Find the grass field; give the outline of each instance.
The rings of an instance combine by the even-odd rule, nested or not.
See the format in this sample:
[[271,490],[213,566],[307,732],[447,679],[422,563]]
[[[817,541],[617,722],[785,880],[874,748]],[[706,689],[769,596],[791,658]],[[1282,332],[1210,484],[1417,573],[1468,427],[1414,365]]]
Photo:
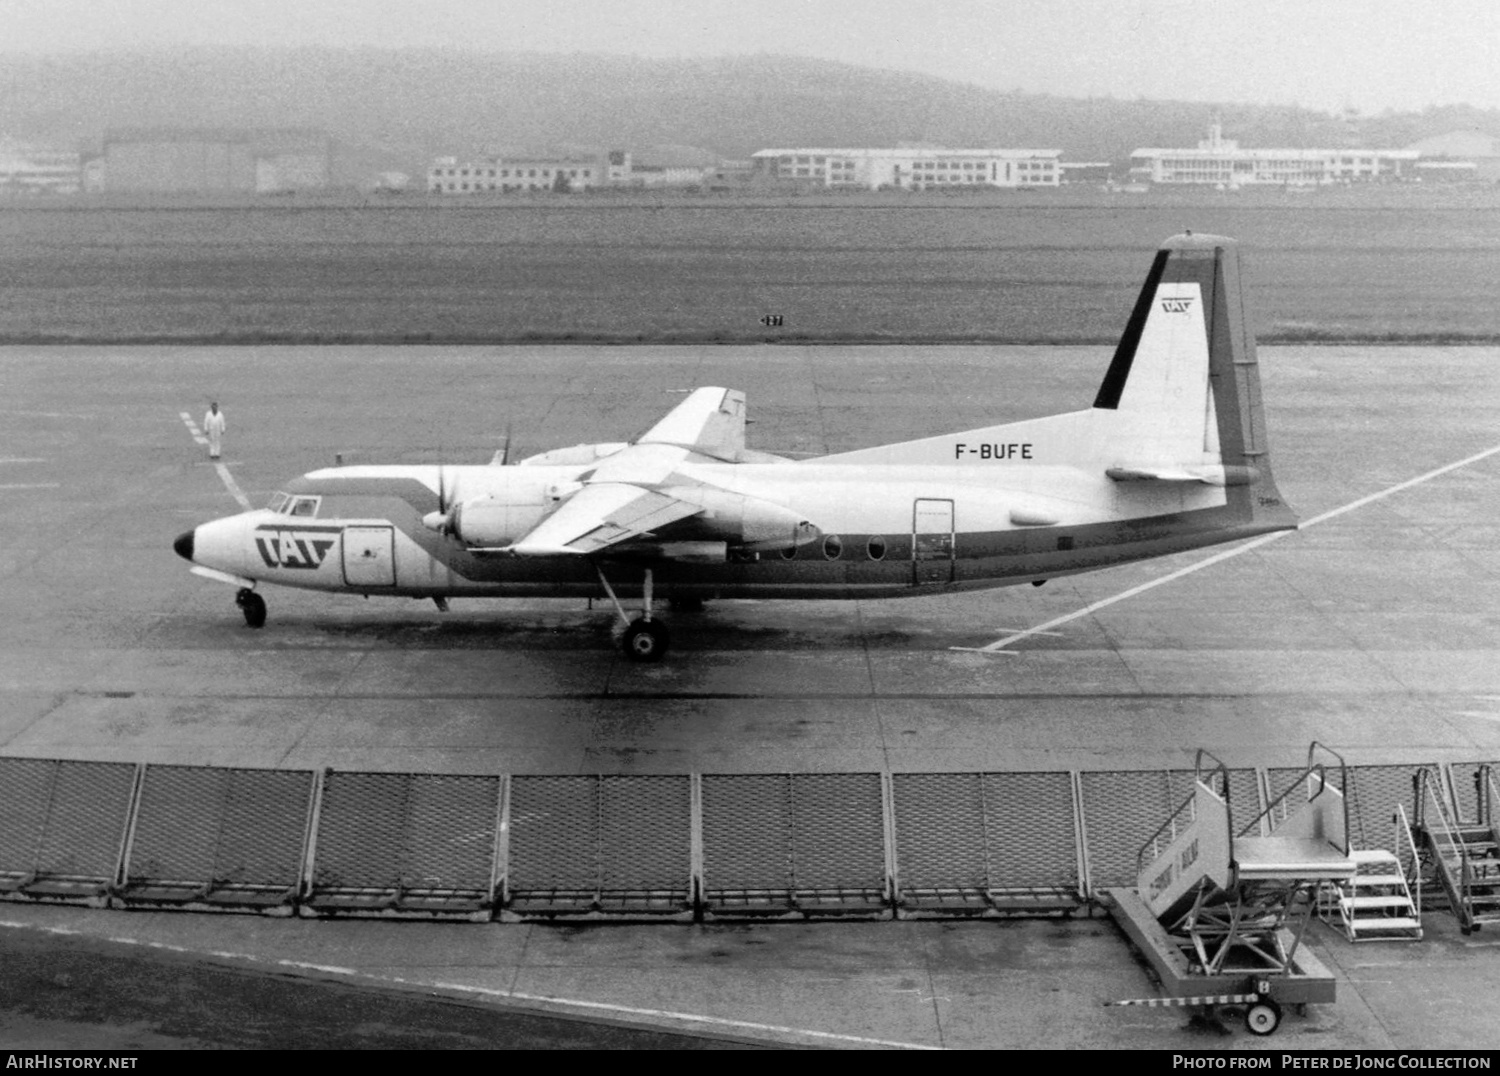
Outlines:
[[[1244,243],[1253,320],[1263,341],[1460,342],[1499,341],[1500,207],[1408,198],[1400,203],[1284,194],[1187,200],[1120,196],[1086,205],[1065,197],[724,200],[614,199],[353,203],[258,202],[235,206],[78,207],[12,203],[0,208],[0,342],[215,342],[832,341],[1107,342],[1117,337],[1157,244],[1182,229],[1231,235]],[[767,314],[781,316],[779,328],[760,323]]]

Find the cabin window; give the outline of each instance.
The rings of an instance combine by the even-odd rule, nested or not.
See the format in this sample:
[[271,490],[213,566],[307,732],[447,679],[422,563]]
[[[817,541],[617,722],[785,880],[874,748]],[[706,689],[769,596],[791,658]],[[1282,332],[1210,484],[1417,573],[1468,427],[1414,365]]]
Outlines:
[[284,492],[276,492],[271,497],[267,505],[268,510],[279,513],[282,512],[290,497]]
[[829,535],[824,539],[823,546],[824,557],[830,560],[838,559],[842,552],[842,540],[836,535]]
[[796,558],[798,550],[797,546],[793,545],[784,548],[780,550],[780,554],[783,559],[791,560]]
[[869,538],[867,545],[867,553],[870,559],[878,561],[883,559],[886,554],[887,548],[885,539],[881,536],[876,535]]
[[315,517],[319,506],[320,498],[312,496],[293,497],[286,514],[296,517]]

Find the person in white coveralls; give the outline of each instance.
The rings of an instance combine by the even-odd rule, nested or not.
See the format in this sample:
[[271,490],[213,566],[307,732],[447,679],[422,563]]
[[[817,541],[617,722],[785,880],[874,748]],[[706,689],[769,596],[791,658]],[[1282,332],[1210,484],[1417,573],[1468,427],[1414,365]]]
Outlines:
[[209,443],[209,458],[217,460],[220,456],[222,435],[226,427],[225,415],[219,410],[218,402],[211,402],[209,411],[204,416],[203,427]]

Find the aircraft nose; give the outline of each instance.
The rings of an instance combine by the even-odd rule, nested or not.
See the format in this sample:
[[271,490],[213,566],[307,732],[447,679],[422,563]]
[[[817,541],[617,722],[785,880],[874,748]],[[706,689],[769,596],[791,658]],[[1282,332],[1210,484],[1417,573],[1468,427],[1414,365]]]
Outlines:
[[194,549],[195,530],[190,530],[180,535],[173,543],[174,551],[183,558],[189,561],[193,561]]

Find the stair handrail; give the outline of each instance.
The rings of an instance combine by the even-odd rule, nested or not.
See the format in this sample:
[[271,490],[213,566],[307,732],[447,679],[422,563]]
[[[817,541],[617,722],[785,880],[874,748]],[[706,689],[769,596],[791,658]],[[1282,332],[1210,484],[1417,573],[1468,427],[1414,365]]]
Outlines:
[[[1205,755],[1217,764],[1209,772],[1209,779],[1221,772],[1223,776],[1224,800],[1227,808],[1229,801],[1229,783],[1227,766],[1206,750],[1199,749],[1195,761],[1195,787],[1169,817],[1143,844],[1137,854],[1137,877],[1143,872],[1147,863],[1154,862],[1161,854],[1162,849],[1176,839],[1179,832],[1177,823],[1185,811],[1188,815],[1183,828],[1196,822],[1196,784],[1203,784],[1210,792],[1214,791],[1212,785],[1203,779],[1203,760]],[[1231,815],[1226,809],[1226,819]]]
[[[1225,763],[1206,749],[1199,748],[1195,758],[1195,780],[1206,787],[1211,792],[1215,792],[1212,780],[1215,776],[1220,776],[1225,808],[1225,826],[1226,848],[1230,849],[1232,855],[1234,833],[1233,826],[1233,808],[1229,770]],[[1213,761],[1214,767],[1209,772],[1207,782],[1203,777],[1203,761],[1205,757]]]
[[[1454,829],[1454,820],[1450,818],[1449,808],[1443,801],[1442,797],[1433,790],[1429,775],[1431,771],[1429,767],[1425,767],[1419,771],[1419,797],[1425,792],[1426,801],[1436,808],[1438,818],[1450,849],[1458,856],[1460,864],[1460,876],[1458,880],[1461,900],[1467,903],[1471,879],[1469,857],[1467,848]],[[1426,814],[1423,810],[1424,824],[1431,826],[1426,821]],[[1443,859],[1439,852],[1438,859]],[[1440,870],[1446,868],[1440,865]]]
[[[1345,856],[1349,855],[1350,848],[1349,801],[1353,792],[1348,777],[1348,764],[1342,755],[1330,747],[1317,741],[1311,741],[1308,754],[1308,764],[1311,769],[1316,752],[1320,750],[1337,760],[1340,777],[1341,806],[1343,817],[1342,821],[1343,843],[1342,852]],[[1321,774],[1322,782],[1316,795],[1310,797],[1310,801],[1317,798],[1326,787],[1326,771]]]
[[[1227,806],[1230,804],[1230,794],[1229,771],[1227,765],[1210,752],[1201,748],[1197,750],[1195,761],[1195,780],[1213,790],[1214,786],[1211,782],[1212,778],[1217,775],[1222,776],[1223,798]],[[1205,781],[1203,764],[1205,757],[1211,760],[1214,764],[1208,775],[1209,779]]]
[[[1396,853],[1402,876],[1405,880],[1408,894],[1412,898],[1415,917],[1420,921],[1421,909],[1420,851],[1413,836],[1410,822],[1403,804],[1397,803],[1393,819],[1395,831],[1393,842],[1396,846]],[[1401,862],[1401,853],[1403,840],[1410,855],[1411,877],[1407,877],[1408,873],[1407,868]]]
[[1178,835],[1177,823],[1180,816],[1187,812],[1189,816],[1184,824],[1184,828],[1196,821],[1196,788],[1179,806],[1172,814],[1144,843],[1138,851],[1136,872],[1138,877],[1143,873],[1147,863],[1153,862],[1160,856],[1162,848],[1171,843]]
[[1300,773],[1284,791],[1276,797],[1246,826],[1237,835],[1241,837],[1250,836],[1252,830],[1256,829],[1262,821],[1272,816],[1281,805],[1300,789],[1305,790],[1304,782],[1316,775],[1319,780],[1317,791],[1308,795],[1307,802],[1313,802],[1321,795],[1326,785],[1323,763],[1317,763]]
[[1488,828],[1491,840],[1500,846],[1500,818],[1496,814],[1497,803],[1500,803],[1500,786],[1496,780],[1493,767],[1490,763],[1483,763],[1476,769],[1475,776],[1478,823]]

